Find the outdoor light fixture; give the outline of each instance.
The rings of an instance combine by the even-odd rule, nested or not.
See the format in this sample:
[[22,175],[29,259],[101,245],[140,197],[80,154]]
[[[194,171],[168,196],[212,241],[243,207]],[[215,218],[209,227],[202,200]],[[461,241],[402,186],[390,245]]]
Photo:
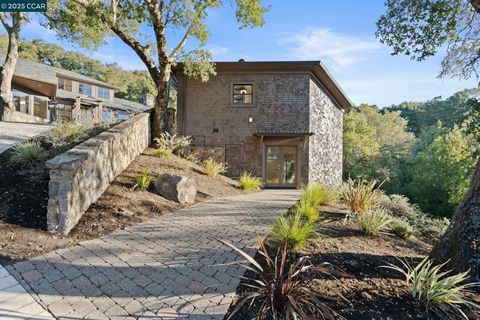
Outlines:
[[251,117],[249,117],[248,120],[249,123],[252,123],[253,122],[253,118]]
[[244,87],[240,90],[240,94],[243,95],[245,95],[247,92],[246,88]]

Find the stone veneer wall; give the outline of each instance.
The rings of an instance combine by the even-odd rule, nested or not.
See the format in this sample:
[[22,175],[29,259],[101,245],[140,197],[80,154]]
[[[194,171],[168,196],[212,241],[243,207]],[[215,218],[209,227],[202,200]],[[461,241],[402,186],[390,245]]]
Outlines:
[[150,141],[150,118],[148,113],[141,113],[90,139],[62,154],[48,161],[47,166],[50,170],[49,197],[47,218],[48,230],[64,235],[68,234],[91,204],[98,199],[118,174],[122,172],[148,145]]
[[312,78],[310,81],[310,131],[315,134],[309,138],[309,154],[308,158],[309,166],[309,181],[315,181],[331,185],[340,185],[342,181],[343,138],[343,120],[344,112],[335,103],[317,81]]
[[16,122],[29,123],[49,123],[48,119],[45,119],[28,114],[16,111],[15,111],[9,116],[8,121]]

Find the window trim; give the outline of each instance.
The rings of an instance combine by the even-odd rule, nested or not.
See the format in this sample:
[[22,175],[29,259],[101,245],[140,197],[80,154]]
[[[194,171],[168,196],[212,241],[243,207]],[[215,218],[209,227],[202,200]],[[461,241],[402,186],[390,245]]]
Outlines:
[[[93,96],[93,85],[89,83],[83,82],[78,82],[78,93],[86,96]],[[80,87],[83,85],[85,85],[90,87],[90,91],[89,94],[83,93],[81,92]]]
[[[252,81],[236,81],[231,83],[230,102],[231,106],[234,107],[254,107],[256,102],[255,95],[255,83]],[[239,86],[237,85],[248,85],[252,86],[252,91],[251,95],[252,99],[250,103],[235,103],[234,98],[235,94],[235,86]]]
[[[102,86],[97,86],[97,98],[103,99],[105,100],[109,100],[110,98],[110,89],[106,87]],[[102,97],[100,96],[100,92],[102,89],[106,90],[107,97],[106,95],[106,97]]]
[[[61,90],[68,92],[74,92],[74,81],[71,79],[63,77],[57,77],[58,80],[57,87],[60,91]],[[66,82],[70,82],[70,90],[68,90],[65,88],[65,84]],[[64,81],[63,86],[63,88],[60,88],[60,81]]]

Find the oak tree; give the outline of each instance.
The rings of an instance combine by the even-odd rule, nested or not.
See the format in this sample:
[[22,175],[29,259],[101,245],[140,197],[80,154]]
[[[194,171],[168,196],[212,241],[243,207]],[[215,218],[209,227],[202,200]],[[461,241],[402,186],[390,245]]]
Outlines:
[[[447,46],[447,53],[443,60],[440,76],[453,76],[465,78],[474,77],[479,78],[480,56],[480,0],[386,0],[387,12],[378,19],[376,37],[393,49],[393,54],[406,54],[419,61],[436,54],[442,47]],[[448,261],[448,266],[458,271],[464,271],[470,269],[472,275],[476,280],[480,279],[480,162],[478,162],[471,184],[462,202],[458,207],[449,227],[442,239],[437,243],[430,255],[438,262]]]
[[[123,42],[131,48],[144,64],[150,75],[156,87],[155,109],[152,124],[152,136],[158,136],[164,131],[170,131],[170,126],[166,112],[169,95],[168,91],[172,68],[176,63],[181,62],[185,63],[184,72],[188,75],[206,81],[215,72],[214,65],[211,61],[212,56],[205,46],[209,36],[206,19],[211,10],[223,6],[223,1],[219,0],[113,0],[109,2],[97,0],[58,0],[57,4],[50,4],[48,24],[59,31],[60,36],[78,43],[88,48],[95,48],[103,43],[107,37],[114,35],[119,37]],[[236,16],[241,28],[262,26],[264,22],[264,15],[269,9],[261,4],[261,0],[235,0],[236,8]],[[196,39],[193,48],[185,46],[191,37]],[[153,34],[153,38],[150,42],[149,34]],[[171,34],[180,35],[176,37]]]

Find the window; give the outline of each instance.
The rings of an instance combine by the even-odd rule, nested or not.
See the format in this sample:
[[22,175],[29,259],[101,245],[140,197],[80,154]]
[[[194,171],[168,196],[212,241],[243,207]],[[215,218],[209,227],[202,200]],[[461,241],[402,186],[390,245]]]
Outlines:
[[251,84],[234,84],[233,87],[233,103],[236,104],[252,104],[253,100],[253,85]]
[[58,81],[58,89],[59,89],[67,91],[72,92],[72,80],[64,78],[60,78],[59,76]]
[[110,97],[110,90],[108,88],[104,87],[98,87],[98,95],[97,93],[98,98],[105,99],[109,99]]
[[90,84],[82,83],[80,81],[79,86],[79,93],[84,95],[91,96],[92,94],[92,86]]
[[56,105],[54,110],[56,116],[55,117],[56,120],[59,121],[71,121],[72,119],[72,105],[62,104],[61,103]]

